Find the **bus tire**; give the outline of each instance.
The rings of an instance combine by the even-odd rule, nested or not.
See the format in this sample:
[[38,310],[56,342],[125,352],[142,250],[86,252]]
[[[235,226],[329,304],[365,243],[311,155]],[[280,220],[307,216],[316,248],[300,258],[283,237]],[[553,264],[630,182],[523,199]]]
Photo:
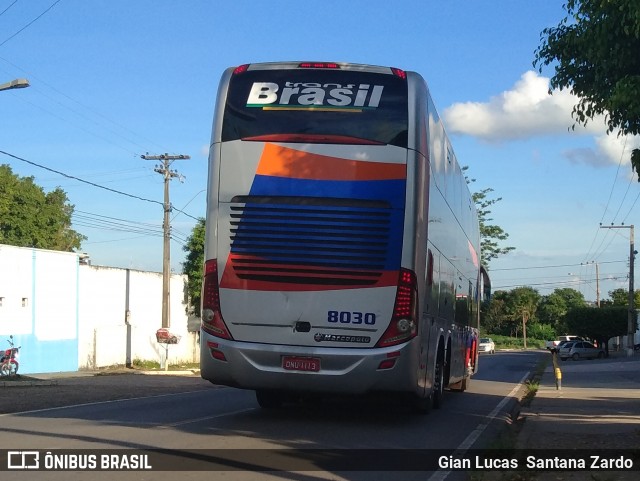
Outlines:
[[260,407],[264,409],[276,409],[281,408],[284,401],[284,397],[283,394],[277,391],[269,390],[256,390],[256,399]]
[[417,395],[411,395],[411,406],[414,412],[420,415],[425,415],[429,414],[432,408],[433,400],[433,391],[430,396],[426,397],[421,397]]
[[434,377],[433,389],[432,394],[433,406],[436,410],[441,407],[443,403],[444,389],[444,363],[443,356],[438,355],[435,368]]

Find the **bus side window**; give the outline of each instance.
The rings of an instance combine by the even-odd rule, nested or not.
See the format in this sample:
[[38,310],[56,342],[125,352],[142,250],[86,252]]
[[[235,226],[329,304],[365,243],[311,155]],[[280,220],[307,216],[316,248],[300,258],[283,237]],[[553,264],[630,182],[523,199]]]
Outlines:
[[463,325],[469,325],[471,317],[471,307],[473,303],[471,302],[472,288],[470,281],[467,293],[463,291],[463,286],[459,284],[456,294],[455,317],[456,323]]
[[447,322],[453,322],[454,320],[455,289],[454,278],[454,268],[445,257],[443,262],[440,263],[439,276],[439,304],[438,308],[439,316],[447,320]]
[[424,313],[435,316],[438,312],[439,300],[439,271],[437,263],[437,259],[434,258],[433,252],[429,248],[427,258],[426,283],[424,309]]

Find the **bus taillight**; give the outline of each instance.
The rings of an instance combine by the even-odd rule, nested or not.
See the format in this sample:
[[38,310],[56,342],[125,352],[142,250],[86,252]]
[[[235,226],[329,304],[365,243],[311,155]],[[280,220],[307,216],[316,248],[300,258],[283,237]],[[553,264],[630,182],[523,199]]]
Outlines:
[[389,326],[377,344],[377,347],[387,347],[406,342],[417,335],[417,280],[416,275],[413,271],[406,269],[401,269],[400,272],[394,307],[393,315]]
[[226,339],[232,339],[232,338],[225,324],[220,311],[220,301],[218,280],[217,263],[216,259],[205,261],[205,266],[204,279],[202,293],[202,310],[201,314],[202,322],[202,329],[208,333],[214,336]]
[[405,71],[401,69],[397,68],[391,68],[392,71],[394,75],[402,79],[406,79],[407,77],[407,75]]
[[239,66],[234,69],[233,74],[236,75],[241,74],[247,71],[249,67],[249,64],[245,64]]
[[304,68],[325,69],[338,69],[340,68],[339,64],[331,62],[303,62],[298,65],[299,68]]

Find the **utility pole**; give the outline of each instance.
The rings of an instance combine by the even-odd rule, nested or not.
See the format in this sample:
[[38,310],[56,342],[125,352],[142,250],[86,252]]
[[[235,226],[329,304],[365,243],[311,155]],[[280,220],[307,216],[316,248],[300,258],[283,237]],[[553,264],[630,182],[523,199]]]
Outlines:
[[601,226],[601,228],[617,229],[626,228],[630,229],[630,243],[629,266],[629,281],[628,304],[628,321],[627,344],[627,356],[629,357],[633,356],[634,351],[634,347],[636,327],[635,302],[634,281],[634,264],[636,252],[634,246],[634,225],[627,226],[623,225],[617,226]]
[[596,261],[595,265],[596,267],[596,297],[597,307],[600,308],[600,292],[599,273],[599,265]]
[[162,302],[162,328],[170,328],[170,288],[170,239],[171,235],[170,228],[170,216],[171,208],[169,192],[169,183],[172,178],[177,177],[182,181],[185,178],[176,171],[169,169],[174,160],[186,160],[191,158],[187,155],[170,155],[165,153],[160,155],[141,155],[141,158],[147,160],[157,160],[162,162],[155,166],[154,171],[163,175],[164,181],[164,197],[163,208],[164,212],[163,223],[163,279]]

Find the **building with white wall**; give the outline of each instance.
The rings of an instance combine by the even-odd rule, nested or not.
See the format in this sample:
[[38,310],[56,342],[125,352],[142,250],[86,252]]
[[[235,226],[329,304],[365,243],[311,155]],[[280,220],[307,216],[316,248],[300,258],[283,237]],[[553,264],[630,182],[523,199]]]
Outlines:
[[[162,273],[80,264],[80,254],[0,245],[0,348],[9,347],[5,340],[13,334],[16,346],[21,346],[19,372],[23,374],[91,369],[113,365],[123,365],[136,360],[156,360],[164,364],[165,346],[156,342],[156,331],[161,327],[162,309]],[[170,332],[180,337],[180,343],[168,346],[169,363],[197,362],[199,355],[197,332],[188,332],[185,295],[186,275],[172,275],[170,281]]]

